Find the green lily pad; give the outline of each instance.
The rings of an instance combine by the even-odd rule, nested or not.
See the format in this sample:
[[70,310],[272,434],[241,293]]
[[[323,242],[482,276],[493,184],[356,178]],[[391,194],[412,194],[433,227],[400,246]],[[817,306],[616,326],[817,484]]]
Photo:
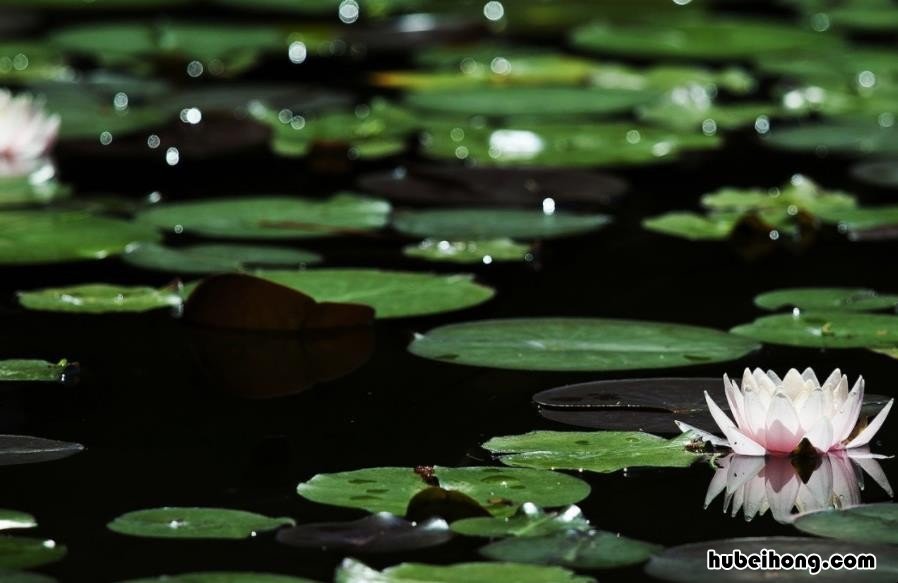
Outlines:
[[893,347],[889,348],[881,348],[871,349],[875,352],[889,357],[894,359],[898,359],[898,347]]
[[766,53],[778,53],[802,49],[831,46],[834,42],[832,37],[773,22],[759,20],[709,19],[630,24],[613,24],[602,22],[586,25],[574,30],[570,39],[575,47],[603,54],[618,54],[630,57],[658,57],[713,60],[729,60],[743,58],[753,58]]
[[236,510],[216,508],[165,507],[161,508],[135,511],[121,515],[107,525],[110,530],[118,533],[132,536],[152,538],[209,539],[243,539],[253,537],[259,532],[274,530],[283,526],[294,525],[295,521],[289,518],[272,518],[254,513]]
[[850,154],[898,154],[898,127],[889,125],[884,127],[873,121],[863,120],[835,120],[775,129],[765,136],[764,141],[774,147],[787,150],[829,151]]
[[742,102],[718,104],[710,100],[686,98],[680,96],[689,93],[687,88],[674,89],[673,96],[668,96],[651,104],[639,108],[637,112],[639,118],[643,121],[663,126],[701,131],[712,135],[719,130],[737,129],[755,124],[759,117],[773,117],[780,113],[777,107],[768,103]]
[[442,275],[369,269],[310,269],[298,271],[259,270],[255,275],[302,292],[319,302],[326,302],[368,305],[375,309],[377,318],[394,318],[426,315],[463,309],[485,302],[494,296],[493,289],[475,282],[470,275]]
[[676,211],[642,220],[642,226],[648,230],[691,240],[721,240],[729,238],[742,218],[742,214],[732,213],[717,213],[706,216],[697,213]]
[[840,86],[861,87],[860,80],[867,78],[861,76],[866,70],[873,74],[877,85],[884,83],[893,83],[898,76],[898,66],[891,51],[876,47],[840,47],[835,50],[811,51],[800,53],[790,53],[787,58],[780,54],[762,55],[755,65],[763,72],[788,78],[805,84],[826,87]]
[[0,207],[33,205],[34,204],[46,204],[69,197],[71,191],[69,187],[60,183],[51,176],[47,178],[41,177],[42,168],[35,173],[27,176],[0,177]]
[[821,313],[808,312],[798,315],[786,314],[761,317],[751,323],[733,327],[731,333],[755,339],[766,343],[819,348],[891,348],[898,345],[898,316],[877,314],[842,312],[825,312]]
[[[217,3],[234,6],[246,10],[271,10],[319,15],[337,15],[342,0],[304,0],[300,2],[293,0],[216,0]],[[366,18],[377,18],[400,12],[418,9],[427,5],[424,0],[358,0],[358,7],[360,15]]]
[[[531,502],[546,507],[557,507],[579,502],[589,494],[589,485],[577,478],[560,473],[541,470],[482,467],[469,467],[457,468],[435,467],[433,472],[442,488],[464,494],[474,499],[495,516],[510,516],[523,502]],[[417,494],[431,486],[411,468],[385,467],[317,475],[297,487],[297,492],[305,498],[319,503],[362,509],[371,512],[388,512],[398,515],[405,515],[410,500]]]
[[705,135],[700,132],[614,122],[579,124],[525,120],[516,120],[514,124],[500,126],[433,121],[428,123],[422,142],[425,153],[433,157],[464,160],[484,166],[551,166],[570,167],[612,165],[634,165],[655,163],[671,159],[686,151],[717,148],[721,142],[718,135]]
[[12,510],[0,509],[0,530],[27,528],[32,528],[38,525],[35,519],[32,515],[22,512]]
[[105,284],[85,284],[63,288],[52,288],[18,292],[19,303],[24,307],[31,310],[96,314],[126,312],[144,312],[157,309],[179,307],[183,301],[178,289],[166,288],[136,287]]
[[531,249],[529,245],[517,243],[507,238],[462,241],[452,240],[427,239],[415,245],[406,246],[402,252],[407,256],[437,262],[446,262],[467,264],[520,261],[527,261],[532,259]]
[[25,83],[37,80],[55,79],[65,76],[70,72],[61,53],[42,44],[29,42],[0,42],[0,80],[9,83]]
[[462,563],[446,566],[405,563],[392,567],[380,572],[352,559],[346,559],[337,570],[335,582],[340,583],[443,583],[595,583],[594,578],[579,576],[568,570],[561,568],[508,563]]
[[559,532],[576,531],[586,531],[591,529],[589,522],[585,519],[579,507],[574,506],[555,512],[547,512],[532,503],[524,503],[515,515],[506,518],[484,517],[467,518],[453,522],[451,528],[453,532],[467,536],[474,536],[490,538],[523,537],[541,537]]
[[160,237],[153,229],[127,221],[91,215],[87,213],[74,211],[62,212],[38,211],[0,211],[0,264],[23,264],[52,263],[81,260],[96,260],[123,253],[135,243],[157,241]]
[[152,207],[138,215],[138,222],[155,226],[165,230],[209,237],[279,239],[331,236],[377,229],[386,224],[391,207],[386,201],[345,193],[323,200],[282,197],[255,197],[207,200],[164,204]]
[[23,381],[54,382],[59,382],[63,380],[70,366],[67,360],[62,360],[55,364],[48,361],[28,359],[14,359],[12,360],[0,360],[0,381],[12,381],[16,382]]
[[198,62],[200,66],[194,69],[196,76],[204,71],[214,75],[232,75],[252,67],[261,54],[282,51],[286,54],[289,35],[275,27],[194,23],[190,22],[115,22],[78,25],[52,33],[49,40],[53,46],[70,53],[89,55],[107,66],[127,67],[143,73],[152,70],[153,60],[175,59],[185,62]]
[[863,238],[866,232],[872,232],[879,228],[898,226],[898,205],[888,205],[886,206],[876,206],[848,209],[842,211],[829,213],[821,217],[829,222],[838,224],[840,230],[848,232],[851,238]]
[[862,4],[852,3],[827,10],[826,14],[835,30],[843,29],[885,33],[898,30],[898,11],[892,3],[887,1],[878,3],[866,2]]
[[858,164],[852,168],[851,173],[857,179],[865,183],[885,188],[894,188],[898,187],[898,161],[886,160]]
[[176,575],[167,575],[156,578],[147,578],[125,581],[120,583],[316,583],[312,580],[284,575],[252,572],[203,572],[187,573]]
[[500,117],[519,116],[537,116],[541,118],[548,116],[599,116],[627,112],[656,98],[657,93],[627,90],[557,87],[476,87],[467,89],[435,90],[412,93],[407,96],[406,103],[413,108],[448,114],[480,115]]
[[443,326],[417,337],[408,348],[412,353],[423,357],[457,364],[526,370],[586,371],[593,370],[621,370],[665,368],[734,360],[756,349],[757,345],[738,337],[712,329],[674,324],[628,320],[575,318],[534,318],[530,319],[488,320]]
[[258,246],[231,244],[211,244],[172,248],[153,243],[139,245],[121,257],[125,262],[137,267],[175,273],[214,273],[246,270],[255,267],[299,267],[320,262],[321,256],[313,252],[285,247]]
[[648,560],[652,554],[660,550],[660,546],[620,536],[610,532],[592,530],[588,531],[563,531],[537,537],[512,538],[492,543],[480,549],[480,553],[490,560],[556,565],[577,569],[611,569],[640,564]]
[[608,473],[631,467],[686,467],[702,458],[703,454],[690,451],[686,447],[691,441],[687,434],[668,439],[641,432],[622,432],[612,431],[576,432],[534,431],[527,434],[494,438],[483,444],[484,448],[498,455],[500,460],[507,465],[540,469],[565,469]]
[[802,310],[823,311],[841,311],[860,312],[881,310],[895,307],[898,303],[898,295],[882,294],[870,289],[860,288],[793,288],[772,291],[756,296],[753,302],[759,307],[769,310],[776,310],[786,307],[796,307]]
[[0,536],[0,568],[13,570],[26,569],[37,567],[58,561],[64,557],[67,551],[65,546],[59,545],[55,541],[47,539],[40,539],[24,537]]
[[608,215],[597,214],[591,215],[557,212],[549,214],[539,211],[508,209],[473,209],[453,209],[406,211],[397,212],[392,223],[395,229],[406,235],[455,240],[474,240],[501,237],[515,239],[547,239],[580,234],[598,229],[610,222]]
[[92,0],[88,2],[81,0],[6,0],[5,5],[25,5],[31,8],[42,8],[88,10],[102,10],[143,9],[152,7],[173,6],[186,3],[191,0]]
[[898,544],[898,505],[891,503],[880,503],[876,504],[867,504],[850,508],[825,510],[799,515],[793,524],[798,529],[809,534],[864,543]]
[[0,570],[0,582],[5,583],[57,583],[57,580],[51,577],[42,574],[18,571],[14,571]]

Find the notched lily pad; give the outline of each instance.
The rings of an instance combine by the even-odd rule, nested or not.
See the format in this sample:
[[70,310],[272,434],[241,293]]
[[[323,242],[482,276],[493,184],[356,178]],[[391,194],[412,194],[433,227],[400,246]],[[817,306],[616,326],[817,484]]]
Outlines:
[[821,311],[842,311],[859,312],[874,311],[898,307],[898,295],[880,293],[871,289],[861,288],[793,288],[771,291],[757,296],[754,301],[757,306],[769,310],[775,310],[787,307],[794,307],[802,310]]
[[0,466],[15,465],[53,461],[65,458],[81,452],[85,448],[80,444],[28,436],[14,435],[0,435]]
[[164,507],[162,508],[134,511],[121,515],[107,525],[110,530],[122,534],[133,536],[151,538],[207,539],[243,539],[256,536],[258,532],[268,531],[295,524],[295,520],[288,518],[272,518],[258,514],[237,510],[217,508],[179,507]]
[[858,506],[849,508],[825,510],[799,515],[793,525],[803,532],[819,536],[864,543],[898,544],[898,503],[879,503]]
[[237,330],[284,331],[323,330],[337,328],[349,328],[369,325],[374,320],[374,310],[367,305],[347,303],[319,302],[299,291],[259,277],[241,274],[221,274],[204,279],[193,289],[184,305],[184,319],[194,324]]
[[[58,544],[54,540],[12,536],[0,536],[0,569],[9,569],[14,570],[35,568],[58,561],[66,555],[67,551],[66,547]],[[0,572],[0,577],[4,576]]]
[[572,572],[563,568],[495,562],[462,563],[446,566],[405,563],[378,572],[353,559],[346,559],[337,570],[335,583],[416,583],[426,581],[430,583],[596,583],[593,578],[576,575]]
[[612,431],[578,432],[534,431],[526,434],[496,437],[483,444],[484,448],[497,455],[502,462],[511,466],[541,469],[561,469],[607,473],[631,467],[687,467],[704,456],[687,448],[692,440],[687,433],[670,439],[640,432],[618,432]]
[[63,288],[53,288],[17,292],[19,303],[24,307],[31,310],[91,314],[134,312],[145,312],[165,308],[177,308],[181,306],[182,300],[178,282],[171,286],[163,288],[120,286],[108,284],[88,284]]
[[25,359],[12,359],[10,360],[0,360],[0,382],[6,381],[13,382],[31,381],[42,382],[66,382],[69,378],[78,375],[78,363],[70,363],[64,359],[54,364],[43,360]]
[[660,546],[620,536],[614,533],[595,530],[569,530],[536,537],[516,537],[492,543],[480,549],[482,555],[492,560],[555,565],[578,569],[611,569],[640,564],[648,560],[651,555],[660,550]]
[[276,536],[279,542],[293,547],[368,553],[388,553],[412,551],[444,544],[452,538],[452,534],[446,521],[438,518],[425,521],[417,524],[388,513],[378,513],[356,521],[305,524],[279,531]]

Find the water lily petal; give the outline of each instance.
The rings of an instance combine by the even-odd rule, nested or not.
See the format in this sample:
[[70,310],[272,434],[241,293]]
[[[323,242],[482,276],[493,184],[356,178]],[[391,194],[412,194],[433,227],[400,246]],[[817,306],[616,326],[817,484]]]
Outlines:
[[835,441],[840,443],[847,439],[856,425],[861,408],[862,402],[863,379],[861,376],[846,397],[839,408],[832,416],[832,420],[833,436]]
[[808,367],[802,372],[801,376],[803,380],[807,381],[811,381],[815,388],[820,387],[820,384],[814,370],[810,367]]
[[737,454],[749,456],[764,456],[766,453],[765,447],[758,443],[733,426],[723,430],[728,441],[730,448]]
[[807,398],[798,410],[798,413],[801,429],[806,432],[812,427],[823,417],[823,406],[824,394],[822,389],[818,388],[813,391]]
[[705,398],[711,414],[718,426],[723,431],[728,427],[735,427],[736,425],[712,399],[707,391],[705,391]]
[[894,496],[893,490],[890,483],[881,466],[876,459],[869,457],[855,457],[850,452],[854,450],[850,450],[848,455],[852,462],[856,464],[878,484],[890,497]]
[[782,390],[790,399],[794,399],[801,393],[805,386],[804,380],[799,372],[793,368],[788,371],[782,383]]
[[881,427],[893,405],[895,399],[891,399],[868,425],[855,437],[844,446],[847,448],[852,448],[867,445],[872,439]]
[[807,431],[804,436],[818,452],[825,453],[829,451],[837,442],[834,438],[832,424],[828,418],[823,417],[818,420],[816,424]]
[[790,399],[784,392],[778,392],[774,396],[767,414],[766,423],[765,446],[768,452],[783,453],[790,453],[798,444],[802,437],[799,419]]
[[746,425],[744,429],[744,433],[763,446],[766,445],[766,423],[767,409],[762,403],[757,391],[749,391],[744,394],[744,409]]

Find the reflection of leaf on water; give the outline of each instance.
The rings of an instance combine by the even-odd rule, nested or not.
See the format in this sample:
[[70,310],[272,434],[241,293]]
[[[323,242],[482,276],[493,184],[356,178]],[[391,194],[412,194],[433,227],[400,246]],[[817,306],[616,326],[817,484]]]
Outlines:
[[271,398],[295,394],[321,383],[347,375],[364,364],[372,355],[375,343],[373,329],[366,327],[297,334],[273,334],[205,329],[191,326],[190,335],[192,348],[197,361],[210,386],[218,387],[229,393],[248,398]]
[[279,531],[276,537],[278,541],[289,546],[321,550],[343,550],[366,553],[390,553],[416,550],[440,545],[449,541],[453,536],[445,520],[436,518],[416,523],[398,517],[389,513],[380,512],[356,521],[304,524]]
[[68,457],[81,452],[85,448],[79,444],[28,436],[14,435],[0,435],[0,466],[16,465],[52,461]]

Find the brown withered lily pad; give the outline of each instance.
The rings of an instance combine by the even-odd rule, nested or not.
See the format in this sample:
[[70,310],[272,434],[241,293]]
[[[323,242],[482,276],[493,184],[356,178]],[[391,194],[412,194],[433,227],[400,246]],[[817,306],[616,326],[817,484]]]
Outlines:
[[305,524],[279,531],[276,538],[279,542],[293,547],[317,549],[332,551],[348,551],[364,553],[388,553],[412,551],[444,544],[452,538],[453,534],[445,520],[437,518],[415,523],[385,512],[381,512],[356,521]]
[[206,326],[239,330],[273,331],[277,332],[308,331],[360,327],[368,325],[374,320],[374,309],[366,305],[343,303],[318,302],[306,295],[288,287],[257,277],[241,274],[224,274],[210,277],[202,281],[193,289],[184,305],[184,319],[191,323]]
[[[680,434],[674,420],[714,432],[717,426],[708,410],[704,395],[705,390],[727,412],[722,378],[650,378],[611,380],[569,385],[540,392],[533,398],[544,418],[573,426],[607,430],[639,430],[652,433]],[[869,415],[879,409],[889,400],[885,397],[872,394],[865,396],[865,413]]]
[[360,178],[360,187],[364,190],[394,201],[416,204],[438,205],[514,206],[539,207],[544,199],[550,198],[560,203],[582,203],[609,204],[622,194],[627,188],[625,181],[608,174],[581,170],[538,168],[479,168],[448,165],[423,165],[419,164],[384,172],[368,174]]

